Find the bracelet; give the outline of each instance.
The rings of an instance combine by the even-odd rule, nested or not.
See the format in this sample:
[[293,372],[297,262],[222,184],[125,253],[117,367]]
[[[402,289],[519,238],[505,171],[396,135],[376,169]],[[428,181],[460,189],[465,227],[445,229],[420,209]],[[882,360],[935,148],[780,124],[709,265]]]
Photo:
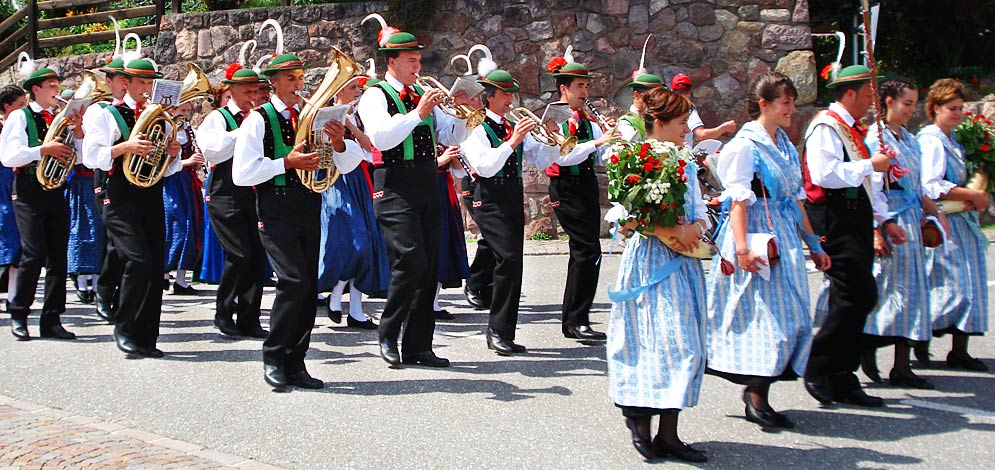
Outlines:
[[738,256],[742,256],[747,255],[750,251],[749,247],[741,252],[740,251],[736,251],[735,254]]
[[704,222],[700,219],[694,221],[694,225],[695,224],[699,226],[701,235],[705,235],[706,229]]

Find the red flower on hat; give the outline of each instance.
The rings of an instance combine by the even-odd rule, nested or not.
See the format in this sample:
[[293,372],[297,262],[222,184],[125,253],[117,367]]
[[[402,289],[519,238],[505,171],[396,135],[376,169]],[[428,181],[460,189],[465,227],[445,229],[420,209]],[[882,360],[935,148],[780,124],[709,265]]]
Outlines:
[[566,59],[562,57],[554,57],[547,65],[548,71],[552,73],[556,73],[560,68],[567,64]]
[[113,60],[113,56],[109,56],[105,58],[105,64],[109,64]]
[[830,72],[832,71],[833,65],[831,62],[830,64],[826,65],[820,72],[820,77],[824,79],[825,80],[829,80],[830,78]]
[[365,87],[366,83],[371,79],[368,77],[362,76],[358,78],[357,79],[358,85],[361,87]]
[[390,36],[401,31],[397,28],[389,25],[386,29],[381,29],[378,33],[378,44],[385,45]]
[[225,80],[232,80],[234,73],[243,68],[242,64],[236,63],[232,63],[226,68],[225,75]]

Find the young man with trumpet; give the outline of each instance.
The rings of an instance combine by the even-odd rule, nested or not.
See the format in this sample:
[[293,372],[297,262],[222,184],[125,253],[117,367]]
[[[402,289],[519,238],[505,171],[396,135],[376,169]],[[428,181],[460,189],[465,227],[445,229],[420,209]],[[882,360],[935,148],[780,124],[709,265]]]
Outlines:
[[165,354],[156,347],[161,313],[162,291],[160,287],[164,253],[164,215],[161,179],[148,187],[138,187],[125,176],[131,172],[123,163],[127,158],[138,159],[147,157],[158,148],[163,150],[162,158],[169,158],[165,172],[166,177],[180,170],[180,144],[173,139],[165,143],[151,141],[136,126],[136,122],[143,113],[155,79],[163,78],[153,63],[145,58],[128,61],[122,72],[128,77],[127,92],[120,104],[102,109],[84,140],[84,156],[87,166],[95,169],[95,184],[104,190],[102,202],[106,230],[124,267],[117,308],[114,314],[115,326],[114,336],[117,347],[129,357],[160,358]]
[[[0,137],[1,161],[4,166],[14,168],[16,173],[12,197],[16,222],[20,235],[22,254],[14,291],[9,300],[12,334],[19,342],[31,339],[27,326],[27,317],[34,300],[41,268],[46,268],[44,301],[40,319],[40,337],[72,340],[76,336],[62,326],[60,318],[66,308],[67,245],[69,228],[68,205],[60,188],[46,190],[38,180],[38,161],[47,156],[66,163],[79,153],[79,139],[73,148],[56,139],[45,141],[46,134],[54,119],[59,98],[61,77],[50,68],[41,68],[31,73],[22,84],[31,99],[28,106],[7,116]],[[76,136],[82,137],[81,112],[67,115]]]
[[249,68],[238,68],[222,81],[230,87],[231,97],[226,104],[208,114],[195,133],[205,157],[211,164],[212,172],[207,182],[206,195],[208,216],[226,258],[218,287],[214,325],[224,336],[244,336],[263,339],[269,334],[260,326],[260,307],[266,268],[266,255],[259,235],[255,193],[252,188],[234,185],[232,172],[235,143],[240,126],[256,104],[262,82],[256,72]]
[[[317,309],[318,260],[320,251],[320,225],[321,195],[304,186],[299,173],[317,170],[320,164],[318,153],[310,148],[305,153],[306,140],[294,145],[302,100],[299,94],[304,88],[304,63],[294,54],[284,53],[273,58],[262,74],[269,77],[274,90],[270,101],[257,108],[244,119],[235,141],[232,178],[235,185],[255,187],[258,228],[262,243],[278,277],[276,297],[271,311],[270,332],[263,344],[264,380],[275,389],[284,390],[290,385],[311,389],[323,389],[324,383],[308,374],[304,362]],[[345,164],[341,159],[362,159],[362,151],[355,142],[344,140],[345,126],[338,121],[330,121],[322,131],[329,136],[336,164]]]
[[[433,302],[437,281],[441,216],[437,185],[436,142],[447,146],[458,145],[467,135],[466,121],[446,114],[435,108],[446,100],[446,92],[435,88],[424,90],[414,85],[421,67],[421,50],[425,47],[409,32],[393,32],[382,22],[383,29],[379,36],[379,51],[385,53],[388,71],[381,82],[365,91],[357,109],[374,146],[382,152],[382,161],[373,172],[375,213],[383,229],[391,260],[391,279],[379,329],[380,355],[389,365],[418,364],[433,367],[449,367],[449,360],[436,356],[431,348],[435,324]],[[398,344],[402,323],[406,323],[403,341],[404,356],[399,355]],[[464,92],[453,97],[458,105],[469,102]]]
[[[487,74],[477,82],[485,87],[484,97],[487,113],[485,121],[472,131],[462,148],[470,165],[477,171],[478,177],[472,204],[475,220],[494,257],[492,290],[484,295],[491,300],[487,342],[488,347],[500,355],[527,352],[525,347],[514,342],[522,284],[524,232],[522,167],[525,162],[542,170],[556,161],[564,165],[578,164],[588,156],[579,153],[571,159],[559,157],[559,147],[541,143],[533,137],[533,133],[542,132],[534,115],[512,108],[516,93],[521,87],[508,71],[496,69]],[[518,122],[512,122],[509,117],[517,118]]]
[[569,236],[570,256],[562,309],[562,331],[565,337],[583,340],[606,340],[606,334],[591,329],[589,315],[597,289],[601,257],[600,232],[601,225],[600,190],[595,168],[598,163],[598,149],[617,136],[614,119],[598,119],[598,124],[592,123],[586,106],[591,76],[584,65],[572,61],[568,56],[555,58],[547,67],[553,74],[561,101],[568,104],[574,114],[561,125],[564,135],[576,137],[578,143],[568,157],[579,155],[584,157],[578,164],[568,165],[552,164],[545,172],[550,178],[549,191],[551,203],[560,225]]

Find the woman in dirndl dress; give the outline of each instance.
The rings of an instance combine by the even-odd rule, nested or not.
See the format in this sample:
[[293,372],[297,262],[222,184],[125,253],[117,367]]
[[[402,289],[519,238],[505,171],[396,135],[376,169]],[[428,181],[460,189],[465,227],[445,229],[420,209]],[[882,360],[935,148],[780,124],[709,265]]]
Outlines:
[[[964,118],[963,106],[968,94],[961,83],[953,79],[939,79],[929,88],[925,109],[933,123],[919,131],[917,138],[922,154],[922,185],[925,195],[931,198],[967,202],[968,211],[946,214],[949,227],[948,240],[942,246],[926,250],[926,257],[933,335],[938,337],[948,333],[953,335],[952,348],[946,358],[948,367],[987,372],[988,366],[968,353],[968,341],[970,336],[982,335],[988,328],[988,289],[986,253],[989,241],[980,228],[978,212],[987,208],[988,196],[985,190],[975,190],[964,187],[971,177],[966,168],[963,146],[957,142],[953,131]],[[921,362],[928,362],[928,352],[917,348],[916,355]],[[951,242],[958,248],[948,252],[944,245]]]
[[[13,292],[17,274],[17,267],[20,259],[21,247],[19,233],[17,229],[11,197],[13,188],[14,174],[12,169],[0,165],[0,270],[2,270],[7,283],[0,288],[4,292],[9,293]],[[27,97],[25,92],[22,88],[11,85],[0,89],[0,113],[4,118],[12,112],[27,106]],[[0,305],[3,311],[7,311],[7,301],[5,298]],[[0,129],[2,129],[3,120],[0,120]]]
[[[877,229],[874,233],[875,257],[873,270],[878,288],[878,304],[868,317],[863,331],[861,368],[873,382],[882,382],[876,363],[876,350],[883,346],[895,344],[894,365],[889,375],[890,385],[932,390],[933,385],[912,372],[910,360],[911,342],[928,342],[931,334],[928,288],[926,277],[926,249],[923,244],[922,225],[924,212],[946,223],[945,217],[937,212],[937,208],[931,199],[923,197],[920,178],[921,158],[918,144],[915,138],[904,126],[915,112],[919,94],[914,84],[899,80],[892,80],[881,84],[879,93],[885,120],[882,135],[884,145],[894,151],[898,164],[908,172],[897,181],[889,183],[882,194],[886,195],[888,207],[896,222],[908,235],[907,243],[895,245]],[[881,143],[878,139],[878,123],[873,123],[868,130],[867,144],[870,154],[881,152]]]
[[102,221],[97,211],[94,184],[93,171],[80,164],[76,164],[67,184],[66,197],[68,201],[70,226],[68,242],[68,273],[75,276],[75,284],[77,291],[77,297],[83,304],[94,303],[96,282],[102,265],[106,243],[106,234]]
[[[646,459],[674,456],[683,461],[702,462],[707,460],[703,453],[683,443],[676,432],[680,410],[697,405],[705,360],[704,327],[705,305],[705,280],[700,260],[682,256],[665,245],[661,240],[673,238],[685,246],[695,245],[708,225],[693,163],[689,162],[685,210],[687,216],[681,225],[667,228],[657,227],[646,235],[632,235],[621,257],[617,279],[610,294],[612,302],[606,345],[610,398],[623,414],[635,448]],[[684,146],[684,135],[688,132],[687,121],[692,105],[686,98],[663,88],[656,88],[644,94],[642,115],[647,127],[648,142],[655,140]],[[659,429],[655,438],[651,438],[652,418],[660,415]],[[662,270],[673,271],[667,276],[659,275]]]
[[[728,275],[718,268],[711,270],[708,284],[707,347],[707,372],[744,386],[743,397],[746,419],[767,428],[791,428],[795,426],[787,416],[774,410],[769,403],[770,385],[779,380],[793,380],[804,374],[812,341],[810,305],[803,241],[808,245],[817,268],[824,271],[830,267],[830,259],[823,251],[802,207],[805,198],[798,154],[783,128],[791,125],[797,91],[790,79],[781,73],[771,72],[753,82],[748,97],[748,112],[755,120],[747,122],[723,150],[717,166],[717,174],[725,188],[721,198],[729,210],[715,237],[719,251],[711,265],[718,267],[723,259],[735,259],[738,270]],[[767,246],[772,235],[780,257],[773,260]]]
[[[174,174],[163,179],[163,200],[165,211],[165,233],[166,245],[164,273],[167,283],[170,270],[176,270],[176,276],[173,284],[174,294],[195,295],[197,291],[187,283],[186,276],[187,271],[195,272],[201,263],[202,210],[204,206],[202,191],[202,184],[196,173],[204,165],[204,157],[194,145],[193,132],[187,125],[177,132],[177,140],[183,149],[181,154],[183,169]],[[189,104],[177,108],[177,113],[189,116]]]
[[469,278],[470,272],[460,202],[455,187],[453,172],[463,172],[457,159],[459,147],[449,147],[439,151],[437,160],[438,164],[438,185],[441,202],[440,236],[437,291],[433,305],[436,320],[452,320],[453,316],[439,305],[441,289],[462,287],[463,280]]

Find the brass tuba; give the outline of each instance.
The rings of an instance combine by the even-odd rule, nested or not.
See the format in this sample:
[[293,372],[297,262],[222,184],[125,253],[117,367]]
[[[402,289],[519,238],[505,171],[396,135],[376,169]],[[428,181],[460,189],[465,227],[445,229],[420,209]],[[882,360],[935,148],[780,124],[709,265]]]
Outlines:
[[[67,109],[63,109],[54,118],[43,140],[43,144],[58,141],[70,147],[72,154],[66,161],[61,161],[51,156],[43,155],[39,161],[36,176],[39,183],[45,190],[54,190],[63,186],[77,159],[74,143],[76,138],[74,130],[66,116]],[[73,95],[73,99],[90,99],[91,103],[111,100],[111,93],[106,84],[90,71],[82,71],[82,83]]]
[[426,76],[424,77],[417,77],[415,83],[424,89],[437,89],[443,92],[446,97],[437,107],[443,112],[457,118],[466,120],[466,128],[472,130],[482,123],[486,117],[486,110],[482,108],[476,110],[466,105],[456,105],[449,89],[433,77]]
[[131,184],[143,188],[151,187],[162,179],[171,159],[166,152],[167,144],[176,138],[177,130],[185,123],[185,118],[181,116],[173,117],[169,112],[175,107],[192,100],[202,98],[211,101],[210,84],[204,72],[192,62],[182,84],[180,95],[180,102],[175,105],[161,104],[149,104],[137,119],[131,135],[142,135],[154,145],[153,149],[148,155],[124,154],[123,171],[125,177]]
[[544,127],[537,116],[529,110],[523,107],[519,107],[513,109],[507,113],[509,119],[513,121],[518,122],[528,118],[534,120],[537,124],[535,128],[530,133],[537,142],[550,146],[560,145],[560,156],[566,156],[574,149],[577,144],[577,138],[574,136],[567,136],[558,131],[550,131]]
[[[968,205],[966,201],[950,200],[937,200],[937,205],[942,212],[949,214],[968,211]],[[989,179],[983,170],[979,168],[971,177],[965,187],[969,189],[987,191]]]
[[295,170],[303,185],[310,190],[317,193],[323,192],[330,188],[339,175],[334,163],[332,145],[321,129],[312,129],[312,124],[319,110],[331,102],[335,95],[350,81],[359,73],[356,63],[340,50],[333,47],[332,51],[333,59],[322,81],[310,98],[304,98],[304,104],[300,113],[294,142],[295,146],[306,141],[305,150],[318,153],[320,160],[318,169],[313,171]]

